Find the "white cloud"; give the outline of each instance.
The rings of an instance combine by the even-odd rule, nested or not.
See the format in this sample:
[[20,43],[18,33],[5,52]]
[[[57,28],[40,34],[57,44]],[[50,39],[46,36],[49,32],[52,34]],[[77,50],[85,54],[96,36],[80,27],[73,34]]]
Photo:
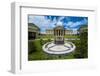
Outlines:
[[50,28],[54,28],[57,21],[55,17],[52,22],[50,19],[45,18],[45,16],[29,16],[29,23],[33,23],[38,26],[41,30],[41,32],[43,32],[47,29]]
[[60,21],[66,17],[62,16],[58,18],[58,21]]
[[[36,25],[41,29],[41,32],[45,32],[45,30],[49,28],[49,29],[51,29],[57,26],[56,25],[63,25],[64,24],[64,26],[66,29],[73,29],[74,30],[74,29],[77,29],[76,27],[83,24],[86,24],[88,22],[86,18],[83,19],[83,20],[80,21],[76,21],[76,22],[70,21],[70,18],[69,17],[60,17],[57,19],[56,17],[53,18],[53,21],[50,15],[49,19],[44,16],[33,16],[31,15],[31,16],[29,16],[29,23],[33,23]],[[67,20],[68,22],[64,23],[62,21],[64,18],[67,18]],[[55,24],[56,24],[56,25]]]
[[64,17],[61,16],[61,18],[60,16],[56,22],[58,23],[56,23],[58,27],[59,25],[62,26],[63,24],[64,23],[60,20],[62,20],[66,17],[62,16]]
[[[40,27],[41,31],[45,31],[46,27],[47,29],[49,24],[50,24],[50,20],[47,19],[43,16],[29,16],[29,23],[33,23],[39,27]],[[41,28],[42,28],[42,29],[41,30]]]
[[60,21],[58,21],[57,24],[58,27],[59,25],[62,26],[64,24]]
[[77,27],[77,26],[85,24],[88,22],[87,19],[84,18],[83,20],[74,22],[70,21],[65,25],[69,26],[71,28]]
[[70,26],[74,24],[75,23],[71,21],[69,22],[65,25]]
[[82,24],[81,23],[79,20],[79,22],[77,21],[78,22],[73,22],[71,26],[70,24],[70,27],[76,27]]

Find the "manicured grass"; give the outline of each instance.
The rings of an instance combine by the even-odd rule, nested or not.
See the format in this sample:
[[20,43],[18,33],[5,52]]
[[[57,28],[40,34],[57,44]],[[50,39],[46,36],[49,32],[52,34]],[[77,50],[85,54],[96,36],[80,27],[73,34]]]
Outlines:
[[[28,43],[28,59],[29,61],[34,60],[53,60],[57,59],[55,60],[60,59],[72,59],[83,58],[87,58],[87,52],[88,54],[87,49],[87,38],[83,38],[87,36],[82,35],[82,38],[79,40],[67,40],[74,43],[76,47],[75,51],[66,55],[52,55],[48,54],[43,51],[42,47],[45,43],[53,41],[51,40],[52,39],[48,37],[44,37],[42,38],[43,37],[33,40],[29,40]],[[70,36],[66,36],[66,38],[79,38],[79,36],[77,36],[73,35],[73,37],[71,34]]]
[[[74,38],[75,39],[80,37],[77,35],[66,35],[63,37],[70,39],[70,38]],[[46,35],[39,37],[45,39],[51,38],[54,38],[54,36],[52,35]]]
[[75,39],[80,37],[77,35],[65,35],[65,38],[69,38],[68,39],[72,38]]
[[28,41],[28,46],[29,44],[28,48],[29,46],[28,60],[49,60],[62,59],[73,59],[74,58],[72,53],[71,53],[67,55],[50,55],[44,52],[42,48],[43,44],[44,44],[51,41],[50,39],[45,40],[41,39],[35,39],[37,40],[32,40]]
[[[31,51],[28,56],[28,59],[31,60],[40,60],[46,57],[45,55],[47,55],[43,52],[42,47],[42,46],[45,42],[46,44],[46,40],[42,42],[42,40],[38,39],[37,40],[29,41],[29,46],[31,42],[32,43],[34,43],[30,45],[34,47],[35,48],[31,48],[34,49],[29,51]],[[42,43],[43,43],[43,44],[42,45]]]

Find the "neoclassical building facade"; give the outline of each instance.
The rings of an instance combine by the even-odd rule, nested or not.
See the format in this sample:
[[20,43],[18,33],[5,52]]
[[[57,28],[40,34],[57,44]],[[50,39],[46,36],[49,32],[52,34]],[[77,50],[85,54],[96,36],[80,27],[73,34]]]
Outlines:
[[64,44],[64,40],[65,30],[63,26],[58,26],[54,28],[54,40],[55,44]]
[[[77,29],[76,31],[65,29],[65,35],[74,35],[78,33]],[[53,35],[54,34],[54,30],[52,29],[46,29],[46,34],[49,35]]]
[[29,40],[34,39],[36,39],[39,35],[40,31],[39,27],[36,26],[36,25],[32,23],[28,23],[28,38]]

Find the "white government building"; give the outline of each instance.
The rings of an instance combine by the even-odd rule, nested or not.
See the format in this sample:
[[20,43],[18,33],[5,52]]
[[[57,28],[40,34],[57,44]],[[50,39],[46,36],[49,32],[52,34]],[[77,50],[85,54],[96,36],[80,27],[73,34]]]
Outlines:
[[[78,34],[78,31],[76,30],[69,30],[65,29],[65,35],[74,35]],[[46,34],[50,34],[50,35],[54,34],[54,29],[46,29]]]

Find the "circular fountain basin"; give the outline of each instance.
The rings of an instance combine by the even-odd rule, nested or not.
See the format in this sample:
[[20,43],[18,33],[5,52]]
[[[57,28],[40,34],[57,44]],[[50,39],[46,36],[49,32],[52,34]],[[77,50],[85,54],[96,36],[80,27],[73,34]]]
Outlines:
[[76,47],[75,46],[72,42],[65,42],[65,44],[54,44],[54,42],[49,42],[43,45],[43,51],[49,54],[66,54],[71,52],[75,50]]

